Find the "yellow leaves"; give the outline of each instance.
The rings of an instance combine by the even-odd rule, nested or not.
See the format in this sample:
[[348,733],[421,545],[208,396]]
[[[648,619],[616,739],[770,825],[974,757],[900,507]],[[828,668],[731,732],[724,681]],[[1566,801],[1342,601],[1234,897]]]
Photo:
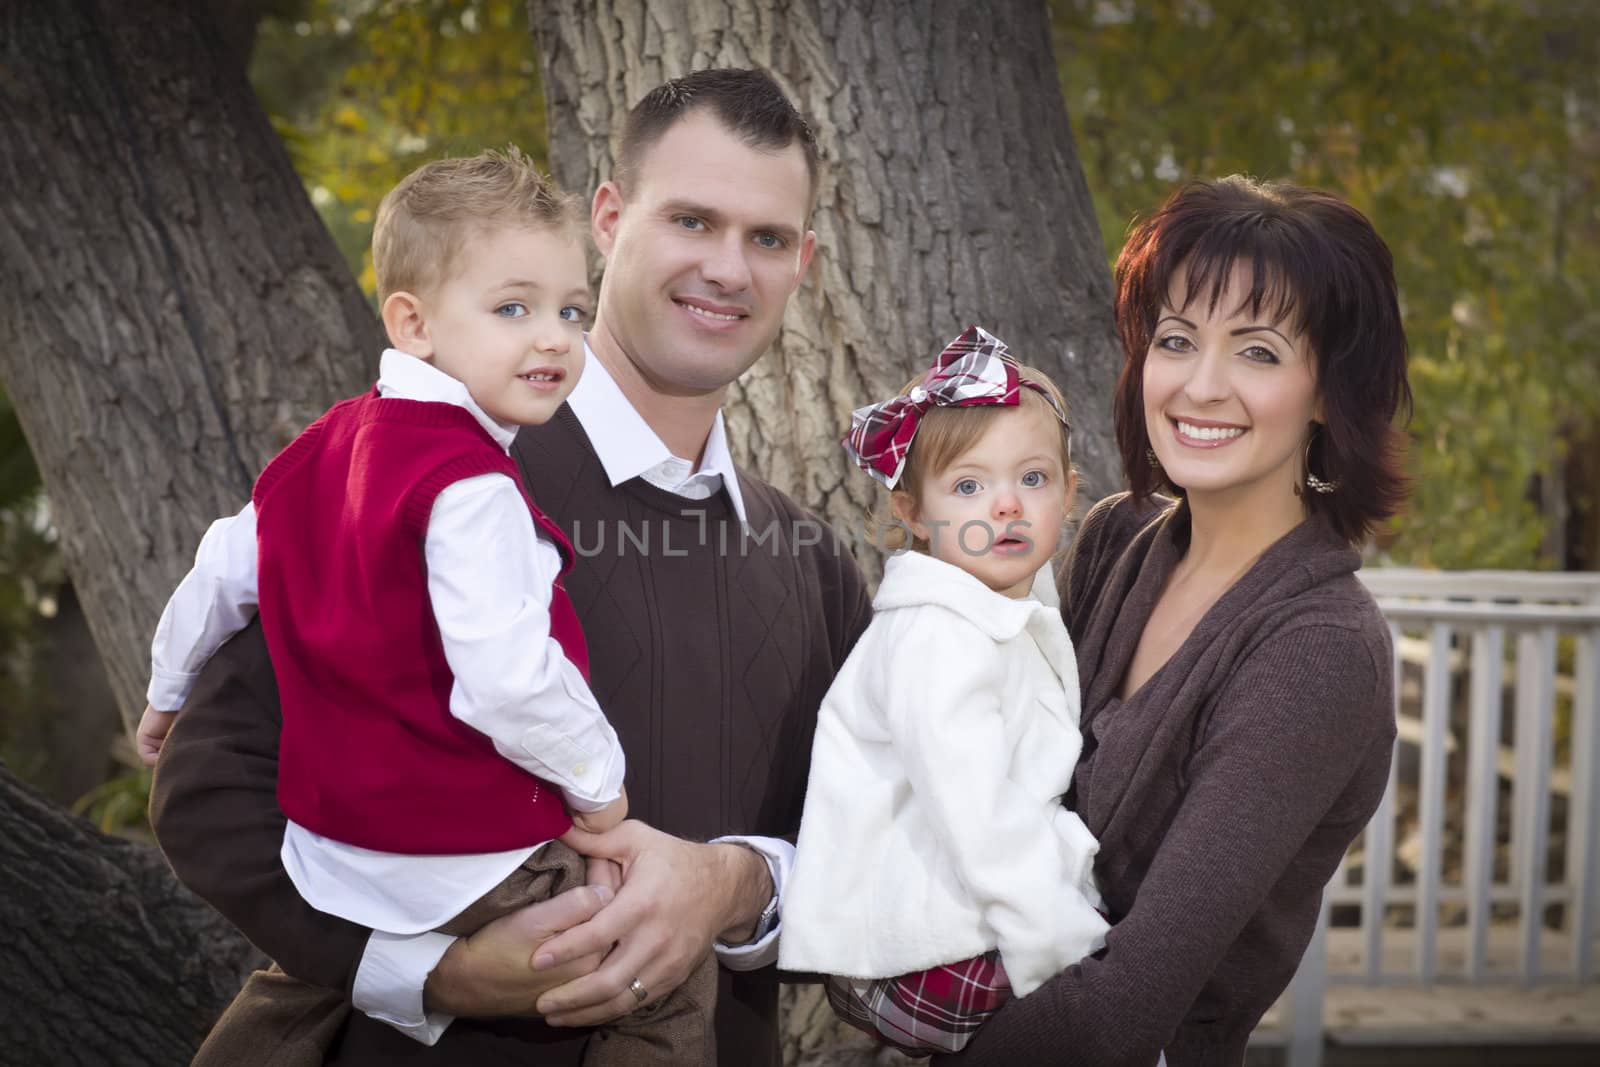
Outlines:
[[466,155],[513,140],[541,161],[545,156],[544,110],[537,77],[537,57],[523,0],[305,0],[298,25],[264,22],[252,68],[260,97],[283,115],[279,127],[296,132],[291,155],[307,188],[325,189],[316,206],[364,287],[370,292],[374,283],[365,257],[375,205],[399,178],[423,161],[445,155]]
[[367,128],[367,121],[354,107],[346,105],[337,109],[329,120],[331,125],[343,131],[351,133],[364,133]]

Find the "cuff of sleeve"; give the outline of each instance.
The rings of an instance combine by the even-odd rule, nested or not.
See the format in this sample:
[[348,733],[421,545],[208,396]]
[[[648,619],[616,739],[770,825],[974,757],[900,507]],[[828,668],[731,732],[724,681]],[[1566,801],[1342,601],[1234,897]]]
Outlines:
[[373,930],[355,976],[352,1000],[356,1009],[425,1045],[434,1045],[455,1017],[441,1012],[427,1012],[422,1004],[425,980],[456,938],[431,931],[416,935],[397,935]]
[[620,786],[608,799],[592,800],[568,790],[563,790],[563,796],[569,810],[582,813],[591,813],[601,811],[614,802],[621,796]]
[[774,895],[769,907],[773,919],[766,930],[757,929],[757,937],[744,945],[728,945],[720,941],[715,942],[714,949],[720,963],[731,970],[748,971],[776,964],[778,956],[778,938],[781,927],[781,906],[788,876],[793,867],[795,850],[793,845],[784,839],[758,836],[730,836],[715,839],[715,842],[742,845],[760,854],[766,862],[774,887]]
[[189,694],[198,675],[189,673],[173,672],[154,669],[147,693],[147,702],[154,708],[161,711],[174,711],[180,708]]

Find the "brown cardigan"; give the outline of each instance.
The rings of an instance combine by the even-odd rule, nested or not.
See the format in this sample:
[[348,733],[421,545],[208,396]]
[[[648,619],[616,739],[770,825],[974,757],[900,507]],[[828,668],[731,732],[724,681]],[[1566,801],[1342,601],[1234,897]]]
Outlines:
[[1393,749],[1392,652],[1387,625],[1356,576],[1360,556],[1319,521],[1309,520],[1282,538],[1215,604],[1168,662],[1124,703],[1117,695],[1158,594],[1188,544],[1187,506],[1134,501],[1125,494],[1102,501],[1086,518],[1068,565],[1063,606],[1075,644],[1082,683],[1085,746],[1068,799],[1101,841],[1095,870],[1114,923],[1103,952],[1070,968],[987,1023],[963,1054],[940,1062],[1151,1067],[1163,1050],[1171,1067],[1242,1064],[1249,1033],[1289,982],[1315,926],[1322,888],[1383,795]]
[[[565,406],[547,425],[522,430],[512,452],[535,499],[573,540],[579,556],[565,582],[589,643],[592,688],[625,747],[631,815],[675,835],[698,839],[729,833],[792,837],[798,831],[817,707],[871,613],[865,583],[849,552],[777,489],[747,476],[740,483],[753,537],[746,539],[726,493],[699,502],[677,497],[635,479],[613,488],[577,420]],[[275,793],[279,716],[276,685],[258,626],[254,625],[225,645],[206,667],[163,750],[152,796],[152,825],[176,873],[293,976],[349,992],[369,931],[310,908],[298,896],[278,861],[284,826]],[[578,1063],[589,1031],[551,1029],[532,1019],[459,1020],[430,1048],[360,1014],[353,1016],[329,1062],[343,1064],[427,1063],[545,1067]],[[723,1064],[778,1064],[775,969],[736,974],[723,969],[717,1020]]]

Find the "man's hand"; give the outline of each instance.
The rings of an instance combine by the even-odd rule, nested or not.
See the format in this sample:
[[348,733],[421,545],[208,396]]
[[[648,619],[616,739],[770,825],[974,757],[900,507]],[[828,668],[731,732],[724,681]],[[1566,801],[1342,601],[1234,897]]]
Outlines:
[[595,917],[613,897],[610,888],[589,886],[570,890],[549,900],[532,904],[486,925],[468,938],[459,939],[449,948],[426,980],[423,1000],[428,1009],[466,1018],[537,1014],[534,1007],[541,994],[593,972],[605,953],[572,954],[562,965],[536,970],[531,967],[532,956],[548,939]]
[[604,833],[618,825],[626,818],[628,811],[628,803],[626,791],[622,788],[617,799],[598,811],[592,812],[572,812],[572,820],[575,827],[592,834]]
[[147,767],[154,767],[175,715],[175,711],[162,711],[147,704],[136,729],[136,749],[141,762]]
[[628,821],[602,836],[571,831],[564,839],[584,856],[614,860],[622,866],[623,884],[614,901],[593,919],[549,940],[535,955],[534,965],[541,973],[611,949],[598,969],[541,996],[536,1006],[552,1026],[594,1026],[616,1019],[641,1006],[629,985],[637,978],[652,1004],[679,986],[711,948],[714,939],[743,940],[774,892],[766,863],[757,853],[737,845],[692,843],[663,833],[637,821]]

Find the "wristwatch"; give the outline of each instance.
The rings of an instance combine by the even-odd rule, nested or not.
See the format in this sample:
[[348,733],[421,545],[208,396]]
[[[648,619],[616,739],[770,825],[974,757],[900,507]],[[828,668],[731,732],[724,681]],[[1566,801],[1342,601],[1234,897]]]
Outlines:
[[750,939],[751,943],[759,942],[770,932],[777,921],[779,908],[779,899],[775,889],[771,898],[759,916]]

